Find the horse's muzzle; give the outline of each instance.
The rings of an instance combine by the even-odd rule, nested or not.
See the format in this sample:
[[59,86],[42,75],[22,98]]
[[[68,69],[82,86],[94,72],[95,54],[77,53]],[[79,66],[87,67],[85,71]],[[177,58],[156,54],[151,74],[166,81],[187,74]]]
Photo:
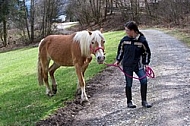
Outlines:
[[105,56],[98,56],[97,59],[97,61],[99,64],[103,64],[105,59]]

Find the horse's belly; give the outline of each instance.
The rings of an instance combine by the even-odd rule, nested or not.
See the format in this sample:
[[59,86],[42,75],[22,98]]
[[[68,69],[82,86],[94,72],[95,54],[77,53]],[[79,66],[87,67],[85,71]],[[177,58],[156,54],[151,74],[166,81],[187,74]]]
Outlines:
[[67,47],[68,46],[61,47],[63,46],[59,45],[55,48],[53,49],[55,50],[50,50],[48,53],[50,58],[57,64],[61,66],[73,66],[73,61],[72,56],[70,51],[70,47],[69,46]]
[[60,65],[63,66],[73,66],[73,62],[65,61],[66,62],[61,62]]
[[72,61],[71,57],[66,57],[66,58],[52,59],[55,63],[61,66],[73,66],[73,59]]

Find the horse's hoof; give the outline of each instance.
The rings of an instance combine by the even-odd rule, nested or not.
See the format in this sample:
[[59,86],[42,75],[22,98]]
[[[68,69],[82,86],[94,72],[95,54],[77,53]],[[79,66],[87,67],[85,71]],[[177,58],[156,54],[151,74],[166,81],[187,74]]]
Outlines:
[[90,100],[87,99],[84,99],[80,101],[80,105],[81,103],[82,105]]
[[55,94],[57,93],[57,92],[57,89],[52,91],[54,95]]
[[90,102],[86,101],[81,102],[83,103],[79,103],[83,106],[87,106],[91,105]]
[[51,97],[55,95],[51,93],[49,93],[48,92],[47,96]]
[[57,92],[57,85],[52,85],[52,90],[53,94],[56,94]]
[[79,95],[81,94],[81,90],[79,89],[77,89],[76,94]]

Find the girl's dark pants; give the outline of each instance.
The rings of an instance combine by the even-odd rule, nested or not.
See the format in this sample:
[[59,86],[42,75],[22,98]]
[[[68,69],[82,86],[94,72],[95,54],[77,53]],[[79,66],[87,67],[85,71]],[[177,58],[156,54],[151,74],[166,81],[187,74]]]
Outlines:
[[[126,91],[127,103],[132,103],[132,93],[131,89],[133,80],[133,78],[130,78],[133,76],[133,70],[132,70],[128,67],[123,67],[123,69],[126,74],[125,73],[126,85],[126,89],[125,87]],[[139,80],[141,85],[140,92],[141,90],[141,94],[142,104],[144,103],[142,102],[146,102],[147,90],[147,77],[145,77]],[[140,78],[146,75],[144,68],[143,68],[139,70],[136,70],[134,71],[138,77],[139,78]],[[128,74],[129,76],[127,76]],[[130,75],[131,77],[129,77]]]

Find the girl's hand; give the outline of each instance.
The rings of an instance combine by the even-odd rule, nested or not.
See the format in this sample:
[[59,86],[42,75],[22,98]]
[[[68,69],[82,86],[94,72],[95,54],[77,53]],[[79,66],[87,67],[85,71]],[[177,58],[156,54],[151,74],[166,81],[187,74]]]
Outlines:
[[149,67],[149,65],[145,65],[145,69],[147,67]]
[[119,65],[119,62],[117,61],[115,61],[114,65],[117,66]]

